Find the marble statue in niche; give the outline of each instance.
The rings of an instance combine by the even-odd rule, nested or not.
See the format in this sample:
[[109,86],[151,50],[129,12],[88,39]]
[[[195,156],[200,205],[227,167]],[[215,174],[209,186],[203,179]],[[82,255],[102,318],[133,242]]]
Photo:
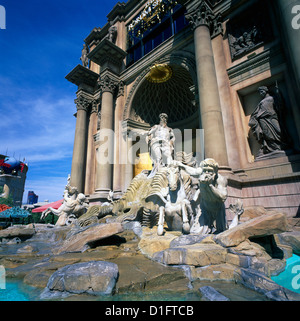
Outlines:
[[256,107],[254,111],[250,117],[249,125],[256,139],[260,145],[260,149],[257,155],[256,154],[256,159],[282,151],[286,147],[286,143],[284,140],[284,132],[281,125],[280,117],[279,117],[282,112],[282,107],[279,102],[279,93],[273,96],[271,95],[269,90],[266,86],[258,87],[258,91],[261,95],[262,99]]

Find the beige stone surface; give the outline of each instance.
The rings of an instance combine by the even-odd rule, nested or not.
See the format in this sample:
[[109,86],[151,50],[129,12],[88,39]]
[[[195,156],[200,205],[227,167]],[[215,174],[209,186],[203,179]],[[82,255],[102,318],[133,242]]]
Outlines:
[[249,221],[241,224],[234,228],[226,231],[216,236],[215,241],[219,243],[226,247],[231,247],[236,246],[248,239],[252,237],[261,237],[286,232],[288,227],[287,218],[285,214],[281,213],[275,213],[273,214],[260,216]]
[[163,263],[169,265],[182,265],[205,266],[210,265],[221,264],[226,262],[227,250],[220,246],[215,244],[196,244],[192,245],[183,246],[179,248],[168,249],[164,251],[163,256]]
[[214,265],[202,267],[198,267],[194,269],[192,269],[192,277],[195,281],[197,279],[201,280],[222,281],[233,281],[235,277],[234,278],[235,273],[239,270],[237,266],[235,266],[228,264],[221,264],[219,265]]
[[12,227],[14,228],[8,228],[0,231],[0,239],[3,238],[24,237],[28,237],[32,236],[36,233],[34,228],[16,227]]
[[155,228],[151,230],[147,228],[144,228],[143,231],[140,242],[139,243],[139,248],[141,252],[145,255],[150,258],[157,252],[163,251],[169,248],[172,241],[178,237],[180,233],[173,232],[171,233],[166,232],[164,236],[158,236],[157,233],[157,229],[155,226]]
[[112,223],[108,224],[102,224],[91,227],[80,233],[74,235],[67,239],[64,243],[59,249],[54,251],[55,254],[58,254],[66,252],[81,252],[85,250],[88,243],[95,242],[119,233],[123,232],[123,228],[121,223]]

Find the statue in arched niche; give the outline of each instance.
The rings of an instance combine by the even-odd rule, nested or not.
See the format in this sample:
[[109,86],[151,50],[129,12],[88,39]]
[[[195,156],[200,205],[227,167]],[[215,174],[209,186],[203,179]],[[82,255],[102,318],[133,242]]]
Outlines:
[[279,117],[280,117],[282,107],[280,103],[280,94],[278,91],[275,96],[271,96],[269,90],[266,86],[258,87],[258,90],[262,98],[252,114],[250,118],[249,125],[255,137],[260,145],[260,149],[256,157],[256,160],[266,155],[282,151],[286,146],[286,142],[284,142],[284,131],[281,126]]
[[160,167],[169,165],[172,162],[174,149],[175,137],[173,130],[167,126],[168,115],[164,113],[159,115],[160,120],[159,124],[152,127],[149,131],[146,138],[146,142],[149,147],[150,156],[153,163],[153,169],[152,173],[155,174]]

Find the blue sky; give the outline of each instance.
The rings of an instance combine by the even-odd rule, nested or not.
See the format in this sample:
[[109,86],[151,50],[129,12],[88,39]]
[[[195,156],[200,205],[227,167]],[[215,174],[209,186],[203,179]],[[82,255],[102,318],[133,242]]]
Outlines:
[[27,201],[27,192],[32,189],[39,197],[39,201],[49,200],[54,201],[62,198],[64,188],[71,170],[72,157],[76,119],[73,115],[76,111],[74,101],[77,88],[66,80],[65,76],[79,63],[84,39],[88,36],[94,27],[103,27],[107,22],[107,15],[118,1],[94,0],[77,1],[73,0],[29,0],[25,1],[5,0],[0,0],[0,4],[6,8],[6,31],[0,28],[0,154],[7,154],[21,160],[25,158],[29,165],[23,201]]

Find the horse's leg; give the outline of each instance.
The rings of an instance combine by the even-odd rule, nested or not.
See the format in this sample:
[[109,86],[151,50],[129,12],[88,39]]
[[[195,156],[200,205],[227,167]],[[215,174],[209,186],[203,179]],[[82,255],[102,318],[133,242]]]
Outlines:
[[182,214],[183,226],[183,233],[185,234],[189,234],[190,232],[190,226],[189,222],[188,217],[186,206],[184,203],[183,203],[181,207]]
[[161,236],[164,234],[163,225],[164,227],[164,221],[165,209],[162,205],[159,209],[159,217],[157,233],[160,237]]
[[63,212],[59,217],[59,218],[56,223],[55,225],[58,226],[65,226],[67,221],[68,217],[67,213]]

